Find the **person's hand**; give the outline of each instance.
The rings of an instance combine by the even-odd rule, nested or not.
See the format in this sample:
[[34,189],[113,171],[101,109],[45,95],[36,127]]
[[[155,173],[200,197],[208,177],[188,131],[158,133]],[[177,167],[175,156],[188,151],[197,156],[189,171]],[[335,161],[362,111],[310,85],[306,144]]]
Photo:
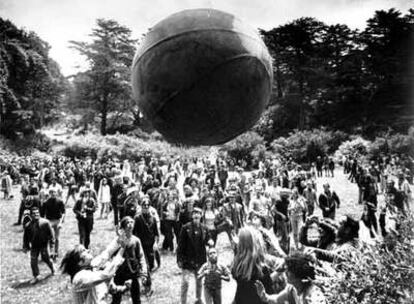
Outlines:
[[214,241],[211,239],[210,239],[207,244],[209,245],[207,246],[214,247]]
[[132,284],[132,280],[129,280],[125,281],[124,286],[125,284],[126,289],[130,289]]
[[26,253],[30,250],[27,248],[23,248],[23,253],[27,254]]
[[62,223],[59,223],[57,227],[59,229],[63,228],[62,227]]
[[183,265],[182,261],[177,261],[177,264],[180,269],[184,268],[183,267]]
[[312,255],[310,256],[316,257],[316,253],[317,249],[312,247],[305,247],[304,250],[304,254],[305,254]]
[[267,294],[266,294],[264,286],[260,281],[256,280],[254,284],[255,284],[256,290],[259,297],[263,302],[267,302]]
[[153,246],[153,251],[158,251],[158,244],[156,241]]

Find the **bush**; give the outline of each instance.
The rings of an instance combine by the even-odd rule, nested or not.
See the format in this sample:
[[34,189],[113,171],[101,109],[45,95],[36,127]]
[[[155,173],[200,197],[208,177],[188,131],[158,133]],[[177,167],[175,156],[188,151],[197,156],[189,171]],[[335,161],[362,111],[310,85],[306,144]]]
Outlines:
[[349,137],[346,133],[339,131],[332,131],[321,128],[321,129],[306,130],[302,131],[296,130],[287,137],[281,137],[275,140],[271,144],[271,148],[273,152],[280,155],[286,159],[292,158],[296,163],[309,163],[315,161],[318,156],[322,156],[329,155],[335,151],[341,143]]
[[266,149],[264,139],[260,135],[255,132],[251,131],[244,133],[231,141],[223,145],[220,149],[221,152],[225,152],[235,163],[241,164],[243,163],[248,168],[256,168],[259,161],[264,160]]
[[366,156],[368,153],[371,146],[371,142],[362,138],[363,137],[357,136],[350,140],[343,142],[335,153],[335,158],[337,159],[341,159],[346,156]]
[[[71,158],[80,158],[91,157],[100,161],[104,161],[110,158],[117,158],[121,160],[126,159],[136,161],[140,160],[146,151],[151,151],[156,157],[165,156],[180,156],[188,158],[195,157],[204,157],[208,152],[208,147],[188,148],[179,147],[171,145],[167,142],[153,139],[143,140],[143,139],[120,134],[103,136],[96,134],[88,134],[86,135],[72,136],[60,146],[55,148],[55,152],[59,153]],[[156,133],[153,137],[157,137]]]
[[384,154],[394,153],[399,154],[409,155],[414,158],[414,127],[411,127],[407,134],[394,134],[392,135],[388,134],[376,138],[370,147],[368,155],[372,159],[377,158]]
[[408,219],[403,222],[398,234],[400,235],[387,237],[384,243],[378,243],[372,246],[367,246],[362,249],[361,254],[347,259],[339,264],[334,265],[337,274],[324,282],[325,292],[328,298],[328,303],[345,303],[343,304],[370,303],[378,304],[387,303],[413,303],[414,295],[413,289],[414,283],[414,255],[413,251],[414,233],[414,221],[411,215]]

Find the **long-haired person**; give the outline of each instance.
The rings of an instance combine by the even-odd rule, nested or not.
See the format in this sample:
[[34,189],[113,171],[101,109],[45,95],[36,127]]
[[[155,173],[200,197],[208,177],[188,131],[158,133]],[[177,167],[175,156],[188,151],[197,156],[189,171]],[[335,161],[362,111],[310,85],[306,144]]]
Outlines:
[[105,213],[105,219],[107,219],[110,211],[111,193],[107,178],[104,177],[100,182],[98,193],[98,203],[99,203],[101,207],[100,214],[100,218],[103,218],[103,214]]
[[205,199],[205,206],[204,206],[202,218],[203,222],[207,229],[214,243],[215,244],[216,244],[217,238],[217,230],[215,226],[215,221],[217,216],[219,212],[215,207],[214,209],[215,202],[214,198],[212,195],[208,195]]
[[255,229],[251,227],[245,227],[240,230],[238,236],[238,242],[234,259],[231,271],[233,277],[237,283],[237,287],[234,300],[234,304],[260,304],[265,303],[261,299],[256,291],[255,284],[257,280],[262,283],[267,294],[272,294],[274,293],[271,275],[271,269],[267,266],[265,258],[265,251],[262,238],[259,232]]
[[320,288],[314,284],[315,276],[314,258],[309,255],[301,253],[296,253],[284,259],[285,261],[285,267],[287,280],[289,284],[280,293],[271,295],[267,293],[261,281],[255,283],[259,297],[264,303],[275,304],[327,304],[326,299]]
[[67,252],[62,260],[61,265],[62,273],[70,276],[72,284],[73,302],[75,304],[95,304],[106,303],[104,300],[107,291],[105,282],[108,282],[114,276],[117,269],[123,261],[122,256],[124,252],[124,249],[119,250],[117,256],[102,270],[93,270],[91,264],[93,257],[87,249],[82,245],[76,245],[75,248]]

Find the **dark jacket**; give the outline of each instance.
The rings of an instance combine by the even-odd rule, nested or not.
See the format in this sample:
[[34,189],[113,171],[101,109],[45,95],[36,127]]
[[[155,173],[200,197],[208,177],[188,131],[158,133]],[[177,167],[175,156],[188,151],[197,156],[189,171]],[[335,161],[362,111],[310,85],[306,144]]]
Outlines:
[[[178,265],[184,269],[191,270],[197,270],[207,261],[206,254],[206,249],[207,243],[210,238],[207,228],[202,224],[198,227],[195,226],[193,222],[183,225],[181,232],[178,244],[177,253],[177,259]],[[197,238],[199,238],[199,242],[197,244]]]
[[319,197],[319,205],[322,210],[323,216],[327,218],[330,214],[336,210],[336,208],[340,206],[340,202],[339,198],[335,192],[336,191],[333,191],[328,194],[324,193],[321,193]]
[[40,218],[38,222],[33,221],[24,229],[23,242],[23,248],[28,249],[35,248],[40,249],[48,246],[49,242],[53,247],[55,240],[55,236],[49,221],[45,219]]
[[157,224],[155,218],[150,213],[147,219],[142,213],[141,214],[135,217],[135,221],[134,225],[133,234],[138,237],[141,241],[142,245],[145,247],[149,246],[153,246],[156,237],[159,236],[158,231]]

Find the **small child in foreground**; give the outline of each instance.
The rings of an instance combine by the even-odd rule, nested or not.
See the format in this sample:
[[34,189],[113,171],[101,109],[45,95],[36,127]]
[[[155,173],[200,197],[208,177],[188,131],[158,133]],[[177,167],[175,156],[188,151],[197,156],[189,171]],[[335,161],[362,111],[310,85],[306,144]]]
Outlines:
[[221,304],[221,280],[229,281],[230,277],[228,268],[218,263],[217,250],[213,247],[208,250],[208,260],[200,269],[198,273],[198,279],[204,278],[204,288],[205,304]]

